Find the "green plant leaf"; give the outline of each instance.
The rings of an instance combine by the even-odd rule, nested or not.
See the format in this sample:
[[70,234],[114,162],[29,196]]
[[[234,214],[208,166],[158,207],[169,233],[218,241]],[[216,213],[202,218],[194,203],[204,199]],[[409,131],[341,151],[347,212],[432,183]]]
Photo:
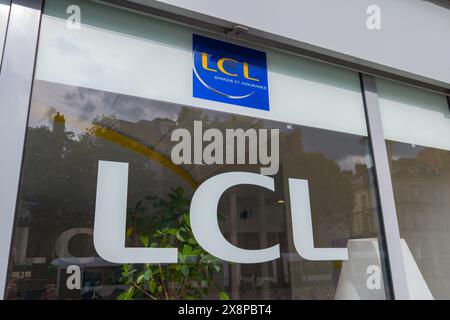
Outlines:
[[151,293],[154,293],[156,288],[156,284],[154,280],[150,280],[149,285],[149,289]]
[[178,232],[176,235],[176,238],[180,241],[185,242],[185,240]]
[[125,291],[118,295],[117,300],[129,300],[129,296],[128,291]]
[[[184,188],[173,188],[171,192],[163,199],[159,197],[147,197],[146,200],[151,200],[151,207],[156,208],[157,214],[152,218],[148,217],[145,202],[138,202],[136,206],[128,209],[128,221],[127,237],[137,236],[142,246],[156,248],[169,248],[178,247],[178,264],[164,265],[152,264],[124,265],[121,271],[123,276],[120,281],[128,286],[126,291],[120,294],[117,298],[126,300],[135,299],[138,292],[133,282],[141,288],[159,299],[166,298],[163,294],[165,283],[170,288],[180,288],[189,276],[183,295],[180,299],[204,299],[209,293],[212,287],[220,293],[219,298],[223,300],[229,299],[228,295],[222,291],[223,287],[217,283],[217,272],[222,272],[221,261],[204,251],[193,236],[190,224],[189,207],[191,201],[184,197]],[[140,292],[137,297],[141,298]]]
[[134,294],[134,287],[130,287],[127,291],[125,297],[124,301],[125,300],[129,300],[132,299],[132,298]]
[[144,278],[146,281],[150,280],[150,279],[152,275],[152,271],[150,269],[148,270],[144,273]]
[[141,284],[143,282],[144,278],[144,274],[142,274],[138,276],[136,282],[137,284]]
[[189,272],[189,267],[186,265],[182,265],[180,269],[182,273],[185,277],[188,276]]
[[180,232],[179,231],[177,228],[170,228],[172,229],[168,229],[167,232],[167,233],[171,235],[175,235]]
[[142,244],[146,247],[148,247],[149,243],[149,237],[146,235],[141,235],[140,237]]
[[192,247],[189,245],[185,244],[183,247],[182,254],[186,256],[191,254],[192,250]]
[[223,291],[219,293],[219,299],[222,300],[228,300],[230,299],[227,293]]

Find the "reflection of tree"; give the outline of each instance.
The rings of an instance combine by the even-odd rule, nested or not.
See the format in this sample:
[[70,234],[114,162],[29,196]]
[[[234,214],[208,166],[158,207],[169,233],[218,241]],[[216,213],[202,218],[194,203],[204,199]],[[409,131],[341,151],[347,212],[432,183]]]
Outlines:
[[[161,152],[171,149],[170,130],[177,127],[184,127],[192,132],[193,120],[202,120],[204,128],[213,127],[223,131],[228,128],[238,128],[247,129],[251,127],[279,128],[282,133],[280,144],[283,171],[275,178],[281,185],[286,178],[308,179],[309,183],[316,242],[317,246],[329,246],[332,239],[348,238],[348,224],[352,210],[353,193],[350,185],[351,176],[340,169],[335,160],[329,159],[320,154],[302,152],[299,142],[284,141],[287,130],[282,130],[285,124],[267,121],[263,124],[257,119],[207,110],[173,106],[171,113],[178,112],[177,120],[167,118],[129,122],[113,116],[98,116],[85,132],[77,136],[64,129],[64,119],[61,114],[55,119],[52,131],[49,127],[30,128],[28,132],[20,203],[24,214],[27,209],[31,214],[28,218],[19,221],[20,225],[31,226],[31,238],[36,237],[36,241],[29,241],[29,256],[46,256],[48,261],[56,258],[52,250],[57,236],[65,230],[76,227],[93,227],[98,160],[104,160],[126,162],[130,164],[128,204],[139,204],[128,211],[129,241],[129,246],[143,246],[142,235],[152,236],[162,222],[156,218],[160,213],[157,208],[142,210],[142,205],[139,201],[149,195],[156,196],[163,201],[170,201],[167,195],[171,186],[177,188],[181,185],[179,175],[172,181],[167,169],[161,169],[160,163],[152,162],[145,156],[99,135],[98,130],[107,129],[131,138],[139,133],[144,143],[150,141],[149,132],[152,139],[159,142],[165,138],[166,149],[160,147]],[[91,239],[84,236],[84,244],[80,238],[72,241],[72,253],[78,256],[94,256]],[[37,266],[33,265],[33,277],[50,277],[45,268],[35,272]],[[209,178],[208,166],[197,166],[200,176]],[[205,297],[194,293],[179,293],[171,295],[175,297]],[[277,194],[272,195],[273,199],[283,199],[282,186],[276,186]],[[300,126],[291,130],[301,139]],[[173,246],[177,245],[183,252],[184,244],[172,242]],[[257,170],[259,166],[248,167],[245,171]],[[188,268],[190,273],[195,264],[189,264]],[[145,269],[143,278],[148,277],[145,273],[154,267]],[[181,221],[180,230],[188,221]],[[188,272],[186,267],[176,272]],[[191,191],[186,188],[186,198]],[[250,234],[249,230],[241,230],[245,233]],[[155,291],[151,295],[163,293]],[[160,231],[169,233],[170,229]],[[195,250],[193,242],[190,249]],[[50,278],[57,278],[53,273]],[[280,217],[281,224],[284,218]]]
[[[330,246],[330,239],[346,239],[349,235],[354,193],[352,189],[351,179],[352,177],[349,173],[341,169],[335,160],[328,158],[320,153],[297,152],[290,154],[283,154],[282,166],[284,167],[284,176],[308,180],[311,206],[315,240],[318,245]],[[295,150],[301,143],[299,133],[294,133],[282,140],[282,150]]]
[[[51,261],[57,258],[54,250],[56,239],[61,233],[69,229],[84,227],[92,228],[94,215],[98,160],[118,161],[130,163],[130,203],[152,192],[156,185],[153,178],[154,174],[148,159],[94,135],[88,130],[81,135],[77,136],[65,129],[64,117],[56,113],[52,129],[44,126],[28,129],[20,196],[17,227],[30,227],[30,232],[25,255],[35,257],[46,257],[46,264],[32,264],[33,279],[57,279],[54,269],[48,267]],[[85,236],[75,238],[71,243],[70,252],[76,256],[95,256],[92,239]],[[115,117],[101,117],[98,121],[105,124],[113,122]],[[16,263],[15,268],[22,268]],[[19,244],[14,244],[17,249]]]
[[121,133],[120,127],[125,123],[118,121],[113,118],[111,119],[103,117],[99,120],[94,121],[94,125],[87,130],[89,136],[96,137],[114,144],[118,147],[127,149],[132,151],[138,155],[146,157],[152,162],[156,162],[159,168],[171,171],[180,177],[192,187],[196,187],[197,183],[190,174],[177,165],[173,163],[169,157],[154,147],[150,147],[141,141],[142,138],[146,141],[150,138],[152,138],[160,141],[166,134],[158,124],[162,119],[155,119],[156,124],[152,122],[145,123],[145,127],[156,129],[151,132],[149,137],[145,135],[141,138],[128,137],[126,133]]
[[[52,129],[47,127],[29,128],[27,135],[27,146],[25,154],[20,202],[22,220],[18,220],[19,226],[30,227],[30,236],[33,241],[28,241],[27,254],[33,256],[47,257],[46,265],[33,265],[33,278],[41,278],[56,279],[56,274],[48,271],[47,267],[51,261],[57,258],[53,249],[58,235],[71,228],[93,227],[98,160],[105,160],[130,163],[128,203],[138,203],[137,207],[128,211],[129,222],[135,218],[135,213],[141,211],[140,221],[134,220],[135,230],[128,245],[142,246],[141,235],[151,233],[162,221],[155,219],[161,213],[156,210],[142,212],[139,199],[144,199],[146,195],[158,196],[161,205],[168,193],[160,193],[161,187],[169,189],[169,185],[162,186],[155,177],[153,168],[160,169],[160,160],[157,166],[144,155],[111,140],[105,139],[98,130],[116,132],[120,121],[115,115],[99,116],[93,121],[91,126],[78,136],[66,130],[64,114],[55,113]],[[91,237],[78,237],[71,244],[70,252],[76,256],[95,256]],[[200,297],[192,287],[193,283],[186,283],[184,292],[178,292],[179,297]],[[187,255],[196,254],[201,250],[198,244],[190,243],[183,252]],[[209,263],[206,267],[207,276],[213,271],[221,270],[217,263]],[[189,268],[192,278],[200,272],[193,269],[206,266],[190,263]],[[192,116],[186,111],[180,114],[180,119]],[[214,258],[202,251],[201,256],[210,260]],[[208,119],[199,112],[193,114],[197,118]],[[208,280],[206,276],[200,281],[213,281],[213,277]],[[187,271],[184,268],[175,271],[182,273]],[[166,232],[167,228],[160,227],[160,232]],[[187,252],[190,245],[193,252]],[[165,132],[155,132],[162,136]],[[153,220],[153,224],[145,223]],[[152,122],[145,125],[153,126]],[[159,128],[155,122],[154,128]],[[191,235],[190,241],[195,241]],[[181,228],[188,228],[185,224]],[[200,290],[206,290],[203,286]]]
[[[346,171],[339,166],[338,162],[342,155],[333,159],[333,155],[326,156],[324,152],[305,152],[303,148],[309,145],[310,149],[315,143],[341,143],[346,140],[346,151],[342,154],[361,154],[359,150],[358,137],[320,130],[323,139],[316,139],[316,129],[292,126],[292,129],[283,132],[280,147],[281,153],[281,169],[283,180],[290,178],[304,179],[308,181],[311,209],[314,243],[315,247],[346,247],[346,241],[350,236],[350,223],[352,219],[352,215],[355,192],[352,188],[352,180],[357,176],[351,171]],[[337,262],[321,261],[305,261],[297,262],[291,261],[289,265],[290,288],[293,299],[328,299],[333,298],[337,280],[335,275],[339,274],[341,264]],[[314,277],[330,277],[330,281],[323,281],[319,282],[307,279]],[[288,239],[289,252],[295,252],[291,235]],[[295,201],[295,195],[292,196],[291,201]],[[286,212],[287,216],[291,212]]]
[[353,203],[353,195],[350,178],[342,171],[335,161],[331,160],[320,154],[310,153],[303,153],[298,159],[301,165],[298,171],[301,175],[309,181],[310,197],[314,213],[315,223],[320,226],[322,230],[333,229],[348,232],[349,228],[350,215],[352,211]]
[[[106,160],[128,162],[133,169],[130,173],[130,179],[133,183],[130,188],[136,188],[129,193],[137,197],[143,196],[142,186],[147,186],[151,185],[152,172],[146,159],[108,141],[93,135],[90,129],[76,138],[73,133],[59,129],[62,124],[55,121],[53,131],[46,127],[29,128],[27,139],[27,145],[24,163],[24,169],[22,191],[23,197],[30,197],[27,201],[44,205],[54,205],[56,206],[47,212],[56,212],[62,209],[66,214],[64,218],[66,222],[71,217],[67,215],[67,210],[83,213],[92,216],[94,206],[98,160]],[[110,123],[114,121],[114,117],[102,117],[99,123]],[[83,221],[79,216],[74,216],[76,223]],[[44,218],[49,214],[42,214],[35,217]],[[91,220],[85,220],[88,225]],[[46,197],[46,201],[41,201]]]

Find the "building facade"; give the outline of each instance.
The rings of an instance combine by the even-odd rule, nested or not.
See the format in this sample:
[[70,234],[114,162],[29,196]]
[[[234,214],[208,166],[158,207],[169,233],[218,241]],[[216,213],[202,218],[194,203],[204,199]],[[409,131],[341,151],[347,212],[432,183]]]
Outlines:
[[450,3],[446,1],[311,1],[261,1],[101,0],[0,0],[0,192],[0,281],[4,299],[279,299],[283,300],[334,299],[450,299]]

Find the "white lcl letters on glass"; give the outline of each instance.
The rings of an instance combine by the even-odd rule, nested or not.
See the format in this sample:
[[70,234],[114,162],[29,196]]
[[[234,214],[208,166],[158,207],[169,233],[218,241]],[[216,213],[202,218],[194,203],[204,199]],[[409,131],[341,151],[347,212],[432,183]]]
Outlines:
[[[94,245],[97,252],[103,259],[115,263],[176,263],[178,248],[125,248],[126,213],[128,178],[128,164],[119,162],[99,161],[98,170],[96,203],[94,229]],[[259,263],[274,260],[280,257],[279,244],[269,248],[255,250],[248,250],[237,247],[227,241],[223,236],[219,228],[217,217],[217,209],[221,194],[234,185],[245,184],[256,185],[274,191],[274,179],[260,174],[241,172],[230,172],[217,175],[205,181],[196,191],[191,201],[190,214],[191,227],[195,238],[202,248],[218,258],[229,262],[240,263]],[[295,179],[289,179],[289,184],[294,246],[299,255],[305,259],[319,261],[348,260],[348,252],[346,248],[314,248],[313,234],[308,185],[307,180]]]

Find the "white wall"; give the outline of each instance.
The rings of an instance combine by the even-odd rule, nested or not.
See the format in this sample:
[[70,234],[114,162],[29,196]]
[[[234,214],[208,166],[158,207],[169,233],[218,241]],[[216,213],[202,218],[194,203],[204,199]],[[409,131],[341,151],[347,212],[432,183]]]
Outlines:
[[[272,50],[255,47],[267,53],[270,106],[270,111],[265,111],[217,102],[194,98],[192,94],[192,34],[194,30],[153,18],[117,9],[88,1],[46,0],[46,11],[43,16],[36,71],[36,79],[124,94],[168,102],[284,122],[290,124],[297,124],[362,135],[367,135],[366,125],[358,74],[344,69]],[[79,4],[83,15],[81,30],[71,30],[66,27],[65,11],[68,4]]]
[[[450,88],[450,8],[450,2],[443,0],[281,0],[229,0],[225,1],[203,0],[131,0],[145,5],[154,6],[185,15],[200,13],[206,17],[215,17],[234,24],[239,24],[250,27],[250,33],[275,38],[280,41],[291,43],[323,53],[324,52],[351,61],[393,72]],[[367,15],[366,11],[369,5],[378,5],[381,10],[381,30],[369,30],[366,26]]]

